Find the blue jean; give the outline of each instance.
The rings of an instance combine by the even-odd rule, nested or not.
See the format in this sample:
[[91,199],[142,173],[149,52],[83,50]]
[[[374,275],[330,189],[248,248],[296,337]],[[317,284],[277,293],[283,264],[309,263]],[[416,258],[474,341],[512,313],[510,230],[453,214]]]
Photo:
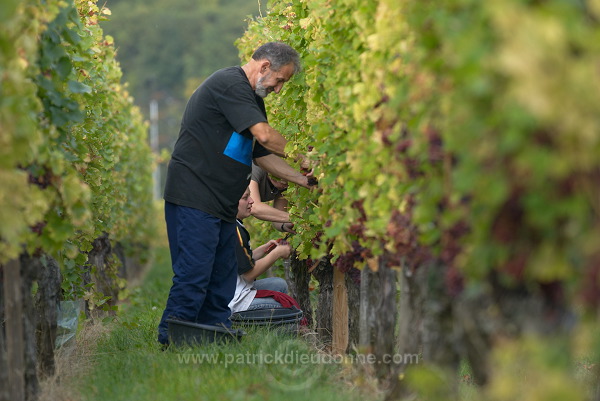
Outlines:
[[168,326],[166,320],[171,317],[187,321],[211,325],[222,324],[231,327],[229,304],[235,291],[237,272],[237,264],[235,254],[235,224],[224,221],[200,210],[165,202],[165,215],[172,265],[174,274],[171,288],[158,330],[158,341],[164,344],[168,342]]
[[[274,277],[254,281],[253,287],[258,290],[268,290],[281,292],[287,294],[288,288],[287,282],[283,279]],[[254,298],[250,305],[249,304],[248,310],[264,309],[273,308],[282,308],[282,305],[273,298],[271,297],[266,297],[264,298]]]

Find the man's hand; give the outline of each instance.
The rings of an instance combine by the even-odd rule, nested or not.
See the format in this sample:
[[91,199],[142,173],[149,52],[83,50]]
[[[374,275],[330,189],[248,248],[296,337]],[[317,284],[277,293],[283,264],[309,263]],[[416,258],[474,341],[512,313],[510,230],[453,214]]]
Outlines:
[[298,154],[297,159],[299,161],[300,167],[303,172],[306,171],[311,171],[311,163],[309,159],[303,154]]
[[273,240],[269,241],[269,246],[265,252],[267,254],[273,252],[279,258],[288,258],[291,252],[291,248],[288,242],[283,239],[279,239],[277,240]]
[[313,174],[314,172],[315,171],[311,170],[307,172],[303,172],[303,174],[307,179],[307,188],[311,189],[316,186],[318,185],[318,181],[316,177],[315,178]]
[[307,188],[313,187],[318,185],[318,180],[314,176],[314,171],[313,164],[304,154],[298,154],[298,160],[300,161],[301,173],[307,177]]
[[292,234],[296,234],[297,233],[293,230],[294,224],[295,223],[289,222],[285,222],[287,223],[282,223],[279,228],[280,228],[280,231]]
[[290,257],[291,251],[291,247],[287,242],[283,242],[279,244],[278,244],[276,248],[272,251],[277,254],[278,258],[286,259]]

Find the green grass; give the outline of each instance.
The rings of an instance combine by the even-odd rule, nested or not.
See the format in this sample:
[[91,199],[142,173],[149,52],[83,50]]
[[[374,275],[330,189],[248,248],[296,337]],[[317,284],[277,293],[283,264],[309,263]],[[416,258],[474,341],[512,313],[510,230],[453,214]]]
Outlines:
[[249,331],[240,343],[191,347],[162,351],[156,340],[156,331],[170,285],[171,273],[168,252],[161,252],[155,264],[140,287],[132,290],[128,304],[123,307],[115,321],[111,323],[110,331],[98,342],[89,370],[76,381],[79,392],[85,400],[123,400],[251,400],[354,400],[365,399],[365,393],[361,394],[348,382],[341,380],[342,372],[347,372],[348,367],[338,363],[318,363],[320,359],[316,349],[301,339],[281,336],[265,331]]

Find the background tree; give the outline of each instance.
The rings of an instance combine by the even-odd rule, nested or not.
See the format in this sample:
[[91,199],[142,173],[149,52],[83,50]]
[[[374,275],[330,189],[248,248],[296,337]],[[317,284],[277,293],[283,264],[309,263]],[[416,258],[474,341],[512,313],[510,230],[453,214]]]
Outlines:
[[113,14],[102,25],[106,33],[114,37],[117,56],[124,74],[124,81],[129,82],[129,90],[146,117],[149,117],[149,103],[153,98],[159,102],[159,146],[170,150],[178,134],[181,115],[187,99],[192,92],[205,78],[218,69],[240,63],[234,42],[243,32],[247,24],[246,20],[265,12],[266,1],[228,0],[207,0],[202,2],[195,0],[108,0],[106,4]]

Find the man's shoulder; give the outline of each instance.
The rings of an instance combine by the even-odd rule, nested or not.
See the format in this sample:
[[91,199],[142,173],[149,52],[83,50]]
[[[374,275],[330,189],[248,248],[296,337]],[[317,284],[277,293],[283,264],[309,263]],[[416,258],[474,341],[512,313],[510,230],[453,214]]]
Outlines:
[[254,99],[255,97],[254,92],[242,68],[238,66],[228,67],[216,71],[204,81],[200,87],[205,93],[220,93],[227,96],[232,93],[238,96],[242,94],[246,94],[246,97]]
[[247,80],[243,71],[240,66],[233,66],[231,67],[226,67],[216,71],[206,80],[207,82],[214,81],[225,81],[230,83],[235,82],[246,82]]

